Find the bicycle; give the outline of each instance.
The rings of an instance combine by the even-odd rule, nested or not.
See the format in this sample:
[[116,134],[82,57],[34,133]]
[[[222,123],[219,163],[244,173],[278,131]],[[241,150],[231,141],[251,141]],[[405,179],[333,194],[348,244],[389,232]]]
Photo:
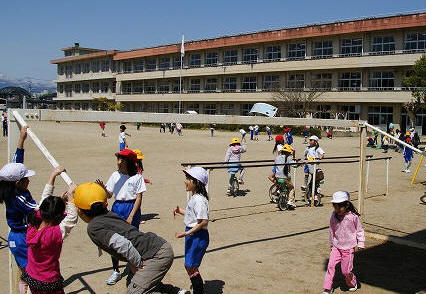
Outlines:
[[421,200],[422,204],[426,204],[426,191],[423,196],[420,197],[420,202]]
[[289,196],[290,192],[287,186],[287,184],[286,179],[277,179],[277,183],[272,185],[269,190],[269,196],[271,200],[272,203],[276,203],[278,208],[282,211],[290,209],[294,207],[295,206],[289,205]]
[[239,186],[239,182],[237,178],[236,173],[230,173],[230,183],[229,194],[232,196],[238,196]]
[[[321,169],[317,169],[316,174],[315,188],[314,201],[314,206],[322,206],[322,199],[323,195],[319,192],[320,185],[323,184],[324,177],[324,173]],[[310,180],[308,186],[304,191],[304,199],[303,199],[308,206],[312,205],[311,204],[312,189],[313,183],[313,176],[314,175],[310,174]]]

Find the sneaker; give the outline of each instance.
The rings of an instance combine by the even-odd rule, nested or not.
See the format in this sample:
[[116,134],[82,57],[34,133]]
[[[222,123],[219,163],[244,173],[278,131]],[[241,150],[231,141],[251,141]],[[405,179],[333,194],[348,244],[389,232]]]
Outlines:
[[230,188],[228,188],[227,191],[228,195],[231,191]]
[[289,209],[295,209],[296,207],[296,206],[292,201],[288,201],[288,203],[287,204]]
[[333,290],[323,290],[323,294],[329,294],[333,293]]
[[180,289],[177,294],[190,294],[192,293],[188,290],[184,289]]
[[405,172],[410,173],[411,171],[409,169]]
[[121,278],[121,273],[117,271],[113,270],[112,274],[111,275],[107,281],[106,280],[107,285],[115,285]]
[[347,290],[350,292],[355,292],[358,288],[356,284],[354,287],[351,287]]
[[242,180],[238,180],[238,182],[240,185],[244,185],[244,181]]

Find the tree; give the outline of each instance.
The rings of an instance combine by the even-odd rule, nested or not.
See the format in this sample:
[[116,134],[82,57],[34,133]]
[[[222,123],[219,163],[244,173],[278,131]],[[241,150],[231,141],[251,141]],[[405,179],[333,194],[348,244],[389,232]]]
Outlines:
[[104,97],[99,97],[101,98],[96,98],[93,100],[99,103],[98,109],[96,110],[105,111],[116,111],[121,110],[121,109],[123,105],[118,103],[114,100],[110,100]]
[[301,89],[287,89],[278,91],[273,94],[272,101],[273,105],[278,108],[278,112],[280,116],[293,117],[305,118],[312,113],[315,102],[318,102],[320,97],[324,92],[317,91],[316,89],[307,90]]
[[411,126],[414,127],[415,122],[417,113],[422,109],[426,107],[426,55],[423,55],[420,59],[416,61],[413,67],[413,71],[409,75],[403,79],[403,86],[410,88],[412,96],[411,100],[403,105],[407,112],[411,121]]

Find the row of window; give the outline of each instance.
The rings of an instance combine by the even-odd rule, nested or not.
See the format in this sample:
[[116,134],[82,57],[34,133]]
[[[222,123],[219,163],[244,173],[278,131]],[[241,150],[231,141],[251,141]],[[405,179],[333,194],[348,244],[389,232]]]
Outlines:
[[[204,86],[202,89],[202,81],[198,78],[194,78],[181,85],[179,80],[159,80],[158,83],[154,80],[129,82],[122,82],[122,94],[132,93],[136,94],[143,93],[158,93],[179,92],[180,90],[188,92],[214,92],[218,91],[219,80],[216,78],[208,78],[204,79]],[[233,76],[223,78],[221,91],[226,92],[234,92],[238,89],[243,92],[252,92],[258,90],[258,80],[257,76],[245,76],[240,81],[240,88],[236,87],[238,86],[237,77]],[[378,89],[393,89],[395,86],[395,78],[393,72],[371,72],[369,79],[369,89],[373,90]],[[344,72],[339,75],[338,86],[339,90],[361,90],[362,78],[361,72]],[[325,90],[330,90],[333,88],[332,81],[332,73],[319,73],[311,75],[311,88]],[[287,74],[286,88],[293,89],[306,88],[305,73],[300,73],[296,74]],[[262,82],[262,91],[273,91],[281,88],[280,75],[264,75]]]
[[[176,69],[180,68],[182,59],[179,55],[174,57],[165,57],[130,60],[122,62],[122,67],[120,71],[126,73],[162,70]],[[110,70],[117,71],[117,63],[109,60],[95,60],[93,61],[74,65],[58,66],[58,74],[62,76],[65,72],[66,77],[72,77],[72,73],[76,74],[94,72],[105,72]],[[239,60],[237,49],[224,50],[221,64],[226,65],[236,64],[240,61],[242,63],[256,63],[260,61],[259,54],[259,49],[254,47],[241,49],[241,60]],[[395,40],[394,36],[377,36],[372,38],[370,49],[370,54],[391,54],[395,52]],[[190,53],[187,62],[187,67],[215,66],[219,65],[219,52],[208,52],[204,54],[198,53]],[[363,53],[363,38],[353,38],[340,40],[340,56],[361,56]],[[411,33],[406,35],[404,43],[404,50],[408,52],[425,52],[426,48],[426,34],[422,33]],[[333,57],[333,44],[332,39],[312,42],[312,58],[328,58]],[[294,60],[305,59],[307,55],[305,42],[287,44],[286,60]],[[280,45],[268,45],[264,49],[262,62],[279,61],[283,59],[282,48]]]
[[66,97],[71,97],[73,92],[76,93],[88,93],[91,91],[94,93],[106,93],[110,92],[115,93],[116,87],[116,83],[114,82],[110,83],[110,82],[87,82],[83,83],[63,84],[58,84],[58,91],[59,93],[63,93],[65,92]]

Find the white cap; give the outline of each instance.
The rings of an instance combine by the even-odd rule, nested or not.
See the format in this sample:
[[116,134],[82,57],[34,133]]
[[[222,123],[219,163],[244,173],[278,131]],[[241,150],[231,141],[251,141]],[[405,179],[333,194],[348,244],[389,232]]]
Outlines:
[[309,136],[309,140],[314,140],[318,142],[319,140],[320,139],[316,136],[314,135],[310,137]]
[[349,192],[345,191],[338,191],[334,193],[333,194],[332,196],[333,198],[331,202],[332,203],[340,203],[351,200],[350,199],[350,196]]
[[195,167],[185,170],[183,170],[184,172],[185,173],[196,179],[202,183],[202,184],[207,185],[208,183],[208,174],[206,170],[204,168],[200,167]]
[[9,163],[5,165],[4,165],[2,169],[0,171],[0,180],[7,181],[18,181],[26,177],[30,177],[35,175],[35,171],[27,169],[24,164],[20,163]]

